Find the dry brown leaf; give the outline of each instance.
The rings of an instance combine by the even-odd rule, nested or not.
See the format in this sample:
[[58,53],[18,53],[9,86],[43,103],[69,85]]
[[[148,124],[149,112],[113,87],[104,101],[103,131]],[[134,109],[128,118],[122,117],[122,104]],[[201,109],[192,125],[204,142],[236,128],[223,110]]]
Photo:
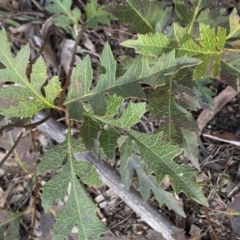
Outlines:
[[184,229],[176,228],[178,227],[173,227],[172,231],[173,229],[173,234],[172,235],[174,239],[182,240],[186,240],[188,238],[186,238]]
[[199,239],[200,240],[202,235],[201,233],[202,231],[200,228],[195,225],[192,225],[190,233],[191,234],[191,238],[189,239],[195,239],[195,240]]
[[155,239],[161,240],[165,240],[165,239],[160,232],[155,231],[153,230],[149,230],[146,237],[147,240],[157,240]]

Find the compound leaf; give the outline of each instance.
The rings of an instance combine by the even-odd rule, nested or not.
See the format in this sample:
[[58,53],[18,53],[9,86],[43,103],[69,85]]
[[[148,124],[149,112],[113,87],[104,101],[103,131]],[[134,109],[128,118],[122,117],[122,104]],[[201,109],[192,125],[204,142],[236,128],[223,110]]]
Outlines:
[[227,39],[239,39],[240,35],[240,26],[239,22],[240,18],[238,14],[237,15],[237,11],[235,8],[234,11],[230,14],[229,19],[229,26],[230,30],[227,36]]
[[204,100],[212,106],[213,106],[214,102],[213,103],[213,98],[211,97],[215,96],[215,94],[211,89],[204,85],[212,83],[212,80],[208,78],[203,78],[205,79],[199,79],[193,82],[194,86],[197,90],[199,95],[201,95]]
[[46,10],[52,13],[59,13],[61,14],[53,18],[56,25],[63,26],[68,26],[73,23],[73,24],[77,25],[81,15],[81,11],[77,8],[75,8],[72,10],[71,11],[72,1],[66,0],[51,0],[49,4],[45,7]]
[[[160,130],[163,131],[163,135],[164,139],[176,144],[182,147],[187,147],[188,151],[186,152],[188,157],[191,156],[195,156],[192,158],[190,158],[195,167],[200,168],[197,159],[197,151],[192,151],[189,148],[189,143],[187,138],[185,137],[188,132],[198,132],[198,127],[196,122],[188,111],[179,105],[175,100],[173,95],[174,91],[173,78],[170,77],[164,86],[161,86],[152,91],[148,96],[150,111],[152,117],[159,120],[166,116],[165,123],[161,126]],[[198,146],[197,139],[191,138],[194,146]]]
[[130,102],[128,106],[122,112],[120,117],[116,117],[119,113],[117,107],[119,108],[122,105],[119,105],[123,100],[124,99],[115,95],[109,95],[107,96],[108,102],[108,106],[107,111],[105,116],[90,115],[94,118],[100,121],[105,124],[107,124],[113,127],[125,129],[130,129],[131,127],[139,122],[146,109],[146,104],[145,102],[139,103],[134,103]]
[[178,16],[176,20],[176,21],[180,23],[180,25],[187,25],[189,33],[191,31],[195,21],[197,20],[198,16],[201,11],[210,7],[212,8],[216,5],[216,1],[214,0],[190,0],[188,5],[180,0],[174,0],[176,12]]
[[130,129],[129,136],[137,145],[141,155],[141,159],[145,164],[148,172],[154,172],[158,183],[161,183],[164,177],[168,175],[171,181],[172,185],[174,189],[177,193],[183,192],[189,197],[193,199],[197,202],[203,205],[208,205],[207,200],[201,192],[200,187],[193,181],[192,177],[194,172],[190,169],[182,166],[174,162],[172,159],[180,153],[181,149],[174,145],[172,145],[167,141],[163,141],[163,134],[161,131],[159,134],[149,135],[131,130]]
[[219,27],[217,33],[215,33],[215,29],[208,26],[204,24],[200,24],[199,31],[200,36],[200,40],[196,41],[187,31],[187,30],[179,25],[174,24],[174,36],[177,41],[172,41],[168,39],[168,37],[161,33],[149,33],[145,35],[139,35],[137,40],[127,40],[121,44],[126,47],[130,47],[135,48],[136,52],[147,56],[160,56],[164,52],[168,52],[174,49],[176,50],[176,55],[179,57],[185,55],[185,54],[189,57],[197,57],[202,60],[202,63],[198,65],[195,69],[194,74],[194,79],[205,77],[210,63],[212,66],[212,76],[215,77],[219,75],[220,69],[221,54],[223,54],[223,49],[225,44],[226,36],[226,29]]
[[63,239],[70,234],[73,227],[78,226],[78,239],[99,239],[99,235],[104,232],[106,232],[106,228],[102,224],[95,214],[97,210],[96,206],[90,200],[83,187],[79,182],[78,177],[87,184],[95,184],[99,185],[99,180],[93,166],[85,162],[76,161],[73,156],[73,152],[85,152],[86,150],[83,144],[78,140],[73,139],[68,134],[65,142],[47,151],[43,159],[39,165],[38,173],[43,173],[51,169],[55,169],[63,163],[63,160],[65,163],[62,170],[43,186],[43,207],[47,212],[56,199],[64,200],[66,193],[68,196],[67,201],[61,213],[57,216],[55,224],[53,228],[53,239]]
[[100,132],[101,128],[100,124],[98,122],[91,118],[85,115],[83,123],[81,130],[81,136],[83,140],[83,142],[88,150],[93,150],[95,147],[95,139],[99,138],[98,137],[98,133]]
[[77,66],[73,75],[71,84],[69,88],[68,96],[64,104],[68,106],[70,118],[82,122],[84,113],[93,110],[93,113],[103,117],[107,110],[107,100],[106,93],[114,93],[124,98],[135,97],[144,98],[145,94],[139,83],[144,83],[155,86],[164,84],[164,75],[169,75],[174,73],[183,68],[190,66],[194,66],[200,63],[201,61],[195,58],[190,58],[186,56],[183,56],[179,58],[175,58],[175,52],[173,51],[167,54],[163,54],[156,62],[155,59],[139,58],[133,61],[124,75],[116,79],[116,64],[109,45],[107,43],[104,48],[103,53],[100,60],[101,64],[105,69],[105,73],[100,75],[97,85],[92,89],[90,89],[93,73],[89,57],[87,57]]
[[221,64],[221,71],[220,75],[223,80],[224,78],[224,81],[231,86],[236,90],[237,90],[236,77],[240,77],[240,55],[239,53],[231,52],[226,52],[222,55]]
[[143,0],[125,0],[123,4],[119,4],[115,3],[105,8],[109,11],[115,16],[119,18],[123,23],[127,23],[131,25],[131,30],[140,33],[155,32],[155,25],[162,19],[163,9],[163,3],[159,2],[156,0],[149,1]]
[[[147,173],[145,170],[145,166],[144,164],[140,162],[140,157],[133,153],[128,157],[128,162],[126,167],[121,167],[121,175],[123,180],[127,174],[131,176],[131,178],[128,179],[132,179],[132,173],[134,169],[135,170],[138,176],[139,184],[139,188],[142,198],[146,201],[149,199],[150,195],[150,191],[151,189],[161,207],[164,202],[169,209],[169,210],[173,209],[176,212],[185,218],[185,214],[175,198],[174,198],[173,194],[166,191],[158,185],[155,179],[152,175]],[[123,150],[125,153],[124,147],[127,147],[125,143],[124,145],[121,149],[121,153]]]
[[0,39],[2,46],[0,49],[0,55],[1,63],[6,67],[0,70],[0,82],[10,82],[15,83],[6,85],[0,89],[0,99],[2,99],[7,103],[0,106],[0,113],[7,117],[18,117],[22,118],[27,117],[31,117],[40,110],[50,108],[56,108],[54,104],[54,100],[61,91],[60,82],[54,77],[44,89],[46,96],[42,93],[41,89],[47,78],[46,70],[46,66],[41,56],[33,66],[31,75],[31,79],[27,79],[26,72],[29,58],[30,54],[30,50],[28,45],[24,46],[19,52],[15,58],[12,55],[10,47],[10,44],[7,39],[7,35],[3,29],[0,33]]
[[100,141],[100,145],[103,149],[104,152],[108,158],[108,159],[113,160],[114,160],[115,156],[115,150],[117,146],[117,141],[120,136],[120,134],[115,130],[116,129],[110,128],[101,133],[99,141]]
[[97,0],[91,0],[91,1],[87,3],[86,7],[85,11],[86,10],[88,25],[90,28],[94,28],[98,27],[98,22],[103,24],[110,25],[110,18],[115,19],[116,19],[107,12],[105,11],[103,6],[98,6]]

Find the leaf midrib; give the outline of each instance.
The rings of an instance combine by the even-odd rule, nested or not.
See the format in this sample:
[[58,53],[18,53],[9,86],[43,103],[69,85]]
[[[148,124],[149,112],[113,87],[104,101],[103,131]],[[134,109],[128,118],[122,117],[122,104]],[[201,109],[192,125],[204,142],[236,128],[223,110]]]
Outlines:
[[[10,64],[10,69],[9,67],[6,69],[10,70],[13,69],[13,70],[15,73],[21,80],[24,85],[31,90],[31,92],[35,94],[35,96],[48,106],[52,108],[55,108],[55,105],[52,105],[50,102],[46,101],[46,99],[42,96],[38,94],[36,90],[32,87],[32,85],[28,80],[26,81],[27,78],[26,77],[22,77],[22,75],[18,72],[17,68],[15,68],[13,64],[15,59],[14,58],[11,62],[11,58],[10,60],[7,53],[6,55],[2,50],[2,48],[0,48],[1,53],[5,56],[5,59],[7,60],[8,64],[8,67]],[[26,51],[27,49],[27,44],[24,50]]]

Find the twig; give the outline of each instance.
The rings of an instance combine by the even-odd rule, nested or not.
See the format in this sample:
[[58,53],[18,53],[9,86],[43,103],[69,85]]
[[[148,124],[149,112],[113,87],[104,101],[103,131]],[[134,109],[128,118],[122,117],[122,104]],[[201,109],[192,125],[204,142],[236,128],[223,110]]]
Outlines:
[[23,130],[18,137],[17,138],[17,139],[12,147],[2,160],[1,159],[0,165],[0,169],[4,163],[12,153],[16,147],[21,138],[23,134]]
[[77,51],[78,46],[80,41],[83,37],[86,26],[84,25],[82,25],[82,29],[80,31],[79,29],[78,35],[73,48],[72,53],[71,61],[69,65],[69,70],[68,72],[66,81],[64,85],[63,89],[60,94],[58,104],[59,107],[63,107],[64,97],[66,91],[70,84],[72,72],[73,72],[73,68],[75,61],[75,55]]
[[35,177],[35,182],[34,195],[34,199],[33,204],[32,206],[34,210],[33,215],[33,217],[31,229],[28,237],[28,240],[31,240],[34,232],[34,229],[37,216],[37,199],[38,199],[37,197],[39,188],[38,183],[38,178],[36,174]]
[[1,135],[3,131],[9,128],[15,127],[18,128],[26,128],[24,129],[36,127],[38,125],[43,123],[52,117],[55,112],[54,110],[52,113],[51,113],[47,116],[46,116],[42,119],[40,121],[29,124],[22,125],[12,124],[8,124],[0,127],[0,135]]
[[6,19],[13,19],[19,16],[26,15],[30,15],[42,17],[46,17],[44,16],[46,15],[40,12],[26,11],[21,11],[23,12],[18,12],[10,14],[0,17],[0,22],[4,21]]

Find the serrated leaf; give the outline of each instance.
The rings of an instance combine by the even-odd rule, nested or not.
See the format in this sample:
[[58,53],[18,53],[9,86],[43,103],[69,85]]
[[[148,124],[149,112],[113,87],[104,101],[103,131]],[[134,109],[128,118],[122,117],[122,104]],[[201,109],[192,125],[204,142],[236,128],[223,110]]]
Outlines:
[[[163,131],[164,140],[167,140],[178,145],[182,147],[186,147],[186,156],[190,158],[195,167],[199,167],[197,159],[198,153],[197,151],[191,151],[190,155],[189,143],[186,137],[187,132],[198,132],[198,127],[196,122],[193,118],[190,112],[189,112],[178,104],[177,101],[180,101],[178,96],[175,97],[173,94],[175,92],[174,89],[176,87],[173,83],[173,78],[169,78],[165,85],[157,88],[153,92],[149,93],[148,98],[150,110],[150,116],[159,120],[165,116],[165,123],[161,126],[160,131]],[[197,139],[192,138],[192,146],[198,146]]]
[[[19,231],[20,219],[23,213],[14,213],[6,210],[2,210],[1,208],[0,215],[0,239],[7,240],[15,240],[19,238]],[[8,226],[5,230],[5,228],[8,224]]]
[[230,30],[226,38],[227,39],[237,39],[235,38],[239,39],[240,35],[240,26],[239,22],[240,18],[238,14],[236,9],[234,9],[234,10],[229,16],[229,26]]
[[192,162],[193,166],[200,170],[200,167],[198,159],[198,148],[197,139],[194,133],[187,130],[183,128],[181,128],[182,133],[184,140],[183,148],[184,150],[184,155]]
[[[179,105],[185,109],[189,110],[196,111],[201,108],[201,106],[199,102],[199,98],[194,90],[194,89],[189,88],[178,84],[173,85],[175,86],[173,90],[173,95],[175,96],[175,100]],[[176,78],[177,80],[177,77]]]
[[172,159],[180,153],[180,149],[176,146],[162,140],[163,134],[162,132],[158,134],[150,135],[145,134],[130,130],[129,136],[137,145],[140,151],[142,160],[145,164],[148,172],[154,172],[158,183],[161,183],[164,177],[168,175],[171,181],[172,185],[174,189],[177,193],[184,192],[188,197],[193,199],[197,202],[203,205],[208,205],[207,200],[201,192],[200,188],[197,184],[193,182],[192,177],[194,173],[191,169],[181,166],[173,161]]
[[117,140],[120,136],[118,132],[112,128],[109,128],[109,129],[102,131],[100,137],[99,142],[100,140],[100,145],[104,152],[110,161],[115,159],[115,150],[117,146]]
[[186,55],[189,57],[196,57],[202,60],[202,63],[198,65],[195,69],[194,74],[194,79],[205,77],[210,63],[213,63],[212,69],[212,76],[215,77],[219,74],[220,70],[220,57],[223,52],[226,36],[226,30],[223,28],[218,28],[218,32],[215,34],[215,29],[203,24],[200,24],[200,39],[201,40],[197,41],[187,33],[187,30],[176,24],[174,24],[174,36],[177,41],[170,41],[167,36],[159,32],[155,33],[151,33],[144,35],[139,35],[137,40],[128,40],[122,43],[123,46],[128,47],[134,48],[136,52],[147,56],[160,56],[164,52],[168,52],[175,49],[178,57]]
[[161,32],[165,31],[166,28],[169,27],[169,23],[172,17],[172,15],[173,11],[172,6],[170,7],[164,7],[164,10],[161,15],[161,18],[157,23],[155,27],[155,29],[157,32]]
[[227,82],[226,83],[233,87],[236,91],[237,89],[236,77],[240,77],[240,55],[239,53],[231,52],[227,52],[222,55],[221,64],[221,71],[220,75],[223,80]]
[[78,177],[86,184],[90,186],[102,186],[102,183],[100,179],[99,175],[96,171],[96,170],[95,166],[88,163],[81,163],[77,165],[76,169]]
[[228,21],[228,16],[224,16],[224,12],[227,11],[223,8],[213,7],[215,8],[207,8],[202,10],[199,14],[197,20],[202,23],[203,23],[212,27],[216,27],[220,26],[223,27],[227,27],[229,20]]
[[141,121],[140,120],[146,110],[146,104],[145,102],[139,103],[134,103],[130,102],[128,106],[125,108],[120,117],[116,118],[116,117],[119,113],[117,109],[117,106],[119,109],[120,105],[117,104],[120,104],[123,100],[124,99],[115,95],[108,95],[108,106],[107,110],[106,115],[102,117],[101,116],[93,115],[89,115],[100,121],[111,126],[119,128],[128,129],[137,123]]
[[203,10],[209,8],[216,8],[216,1],[214,0],[190,0],[189,3],[186,4],[186,3],[180,0],[174,0],[175,5],[175,9],[178,17],[177,17],[176,21],[181,25],[187,26],[188,30],[188,32],[191,32],[194,24],[197,20],[199,13]]
[[[114,159],[115,154],[115,150],[117,146],[117,142],[120,135],[118,131],[119,128],[126,130],[128,130],[134,125],[141,121],[141,117],[142,117],[146,110],[146,102],[138,103],[133,103],[131,102],[123,108],[123,104],[122,103],[124,99],[121,97],[115,95],[107,95],[107,111],[105,116],[101,116],[95,115],[90,113],[87,115],[89,119],[95,119],[88,122],[97,121],[96,120],[104,124],[104,128],[101,132],[99,140],[100,148],[97,152],[101,149],[103,149],[105,155],[110,159]],[[93,131],[90,130],[90,133],[86,130],[83,131],[88,135],[93,135],[97,138],[97,134],[92,126]],[[87,142],[87,137],[83,136],[85,142]],[[93,138],[89,141],[93,142]],[[96,141],[93,143],[96,144]]]
[[[194,183],[190,183],[187,181],[192,181],[191,177],[192,177],[193,172],[189,169],[179,166],[179,169],[177,163],[172,162],[173,165],[167,169],[164,164],[162,165],[160,164],[161,160],[157,159],[162,155],[162,160],[169,162],[170,160],[165,155],[171,154],[170,159],[179,154],[180,150],[177,146],[171,145],[167,142],[162,142],[162,133],[154,136],[145,134],[136,133],[128,128],[132,125],[124,123],[134,116],[135,122],[138,122],[141,116],[144,112],[144,108],[142,108],[141,113],[135,114],[134,112],[137,108],[137,106],[143,103],[133,104],[135,106],[127,112],[127,107],[123,112],[121,116],[120,118],[115,119],[112,117],[116,115],[116,106],[113,102],[115,98],[118,103],[120,103],[119,97],[109,96],[109,101],[111,106],[113,106],[113,110],[108,108],[111,115],[108,115],[101,117],[94,115],[92,117],[102,122],[114,127],[126,129],[130,133],[129,137],[137,143],[140,153],[142,154],[146,152],[148,156],[145,156],[144,160],[147,165],[149,172],[154,172],[158,178],[160,175],[159,181],[160,183],[164,176],[170,174],[173,178],[175,174],[180,176],[176,176],[175,181],[176,179],[175,185],[178,181],[177,177],[181,177],[186,174],[186,177],[181,184],[181,186],[176,187],[175,191],[181,191],[184,187],[184,191],[188,196],[194,198],[196,201],[207,204],[205,200],[201,194],[199,189],[193,192],[187,187],[191,184],[190,188],[194,188],[198,185]],[[196,130],[197,125],[195,121],[191,122],[190,119],[191,114],[183,111],[177,112],[179,109],[179,107],[176,108],[174,104],[169,102],[169,96],[167,96],[168,104],[170,103],[174,109],[175,112],[171,112],[171,114],[175,114],[176,119],[173,120],[178,121],[178,126],[174,127],[178,129],[180,124],[188,128],[190,122],[192,129]],[[123,167],[127,166],[129,158],[129,154],[132,150],[131,144],[129,144],[129,139],[122,144],[125,146],[127,146],[121,154],[121,159],[122,163],[120,172],[123,173]],[[123,178],[124,184],[128,187],[131,181],[133,172],[129,171]],[[162,170],[166,174],[159,175]],[[158,98],[162,93],[157,92]],[[126,117],[123,115],[126,110]],[[144,140],[144,144],[139,143]],[[154,171],[159,168],[159,172]],[[166,94],[164,90],[162,95]],[[183,134],[180,139],[183,140]],[[132,131],[134,136],[132,138]],[[185,120],[189,120],[184,123]],[[172,150],[174,153],[172,156]],[[163,151],[166,154],[162,154]],[[171,172],[172,170],[176,173]],[[121,121],[121,117],[123,118]],[[162,110],[162,104],[161,107]]]
[[161,85],[165,83],[164,75],[170,75],[182,68],[199,64],[201,61],[197,59],[185,56],[175,59],[175,51],[162,55],[156,63],[155,59],[139,58],[133,61],[128,69],[123,76],[119,77],[117,80],[115,79],[116,69],[116,63],[108,44],[106,44],[101,58],[101,65],[105,68],[106,72],[105,74],[101,74],[97,85],[92,89],[90,89],[92,78],[92,70],[89,57],[87,57],[76,67],[69,90],[65,105],[67,105],[70,113],[70,118],[78,121],[82,121],[84,112],[88,112],[92,108],[94,114],[102,116],[106,113],[107,100],[106,93],[114,93],[124,98],[135,97],[144,98],[145,96],[144,92],[139,83],[145,83],[154,86]]
[[[73,156],[73,151],[82,152],[87,151],[83,145],[79,140],[75,140],[68,134],[66,141],[52,149],[47,152],[39,166],[39,172],[46,172],[50,168],[51,170],[51,165],[55,162],[54,170],[62,163],[65,156],[67,161],[64,165],[62,170],[43,186],[42,200],[45,211],[48,211],[53,203],[57,199],[64,199],[65,194],[68,194],[68,198],[66,204],[60,214],[56,217],[56,222],[53,228],[53,239],[64,239],[65,237],[70,235],[71,231],[74,226],[78,227],[78,240],[87,239],[99,239],[100,234],[107,231],[105,227],[96,216],[95,213],[97,210],[96,206],[92,202],[79,182],[77,176],[83,181],[89,184],[99,184],[99,180],[93,166],[92,166],[85,162],[76,161]],[[52,193],[54,188],[54,194]]]
[[170,141],[177,144],[181,145],[183,142],[183,137],[180,128],[188,129],[191,131],[198,131],[197,123],[196,122],[188,111],[178,105],[174,99],[173,92],[173,84],[170,78],[166,85],[159,87],[148,95],[149,104],[151,116],[160,120],[166,115],[167,115],[166,121],[164,126],[163,124],[164,132],[164,136]]
[[[57,168],[58,167],[62,164],[67,154],[67,143],[65,140],[64,142],[50,149],[45,152],[44,157],[39,164],[37,169],[38,175],[41,174],[47,173],[47,172]],[[54,151],[51,150],[54,149]],[[45,160],[46,159],[48,160]]]
[[[156,181],[154,177],[146,172],[144,164],[140,162],[140,158],[137,154],[132,153],[129,158],[127,166],[123,168],[120,169],[122,169],[121,173],[125,172],[131,172],[135,170],[138,176],[139,184],[139,189],[142,197],[144,201],[148,200],[150,196],[151,189],[160,205],[160,208],[164,203],[170,209],[168,210],[173,210],[177,213],[184,217],[185,217],[185,214],[182,209],[179,205],[177,201],[172,194],[166,191],[159,186]],[[126,173],[122,174],[121,174],[122,178],[123,179],[126,174]]]
[[86,7],[85,11],[86,10],[88,25],[91,28],[95,28],[98,26],[98,22],[103,24],[110,25],[110,18],[115,19],[116,19],[107,12],[105,11],[103,6],[98,6],[97,0],[91,0],[91,1],[87,3]]
[[117,17],[124,23],[130,24],[132,32],[133,31],[135,31],[140,33],[155,32],[155,25],[159,22],[162,17],[163,9],[164,7],[162,2],[158,2],[157,0],[126,0],[123,4],[119,4],[115,3],[107,7],[107,11],[110,11],[113,15]]
[[2,105],[0,107],[0,113],[7,117],[18,117],[22,118],[27,117],[31,117],[37,112],[43,109],[52,108],[56,108],[54,101],[57,96],[61,91],[60,82],[54,77],[45,88],[46,97],[42,94],[41,89],[47,78],[46,71],[46,66],[43,59],[40,57],[32,67],[31,80],[28,79],[26,75],[26,71],[30,54],[30,50],[28,45],[27,45],[21,49],[15,58],[12,55],[10,47],[10,44],[7,39],[7,35],[3,29],[0,33],[0,39],[1,43],[0,54],[1,63],[6,67],[0,70],[0,82],[12,82],[16,84],[12,85],[7,85],[6,88],[0,88],[0,99],[4,99],[6,101],[10,103],[10,108],[6,103],[6,106]]
[[133,178],[133,168],[129,168],[127,167],[128,165],[129,159],[131,155],[133,150],[132,147],[132,142],[130,138],[128,138],[120,145],[121,161],[120,169],[121,179],[123,183],[127,190],[130,186]]
[[83,142],[88,150],[93,150],[95,146],[95,139],[98,139],[98,135],[101,129],[101,127],[99,123],[91,118],[87,116],[85,116],[82,127],[81,128],[81,136],[83,140]]
[[211,97],[215,96],[215,93],[209,88],[204,85],[212,83],[212,80],[208,78],[204,78],[206,79],[200,79],[193,82],[194,85],[198,92],[206,102],[210,104],[212,107],[214,103],[213,101],[213,98]]
[[[86,57],[76,68],[74,73],[72,77],[72,82],[69,89],[69,93],[65,104],[68,105],[70,113],[70,118],[73,118],[78,121],[82,120],[84,108],[83,101],[88,100],[91,104],[91,106],[94,112],[100,115],[104,115],[106,108],[106,103],[104,93],[109,90],[109,88],[113,87],[115,81],[116,65],[116,61],[115,61],[111,51],[110,47],[107,43],[105,46],[100,60],[102,65],[106,70],[106,74],[101,74],[97,85],[94,89],[90,90],[90,88],[92,81],[92,76],[93,72],[92,70],[89,56]],[[74,114],[77,105],[80,110],[78,114]]]
[[[81,11],[79,9],[75,8],[72,10],[71,9],[72,1],[68,0],[51,0],[49,4],[45,7],[46,10],[52,13],[60,13],[64,15],[56,16],[54,17],[55,21],[56,24],[60,26],[64,23],[63,19],[64,19],[71,24],[72,23],[76,25],[78,25],[78,22],[81,15]],[[64,26],[66,25],[65,23]]]

